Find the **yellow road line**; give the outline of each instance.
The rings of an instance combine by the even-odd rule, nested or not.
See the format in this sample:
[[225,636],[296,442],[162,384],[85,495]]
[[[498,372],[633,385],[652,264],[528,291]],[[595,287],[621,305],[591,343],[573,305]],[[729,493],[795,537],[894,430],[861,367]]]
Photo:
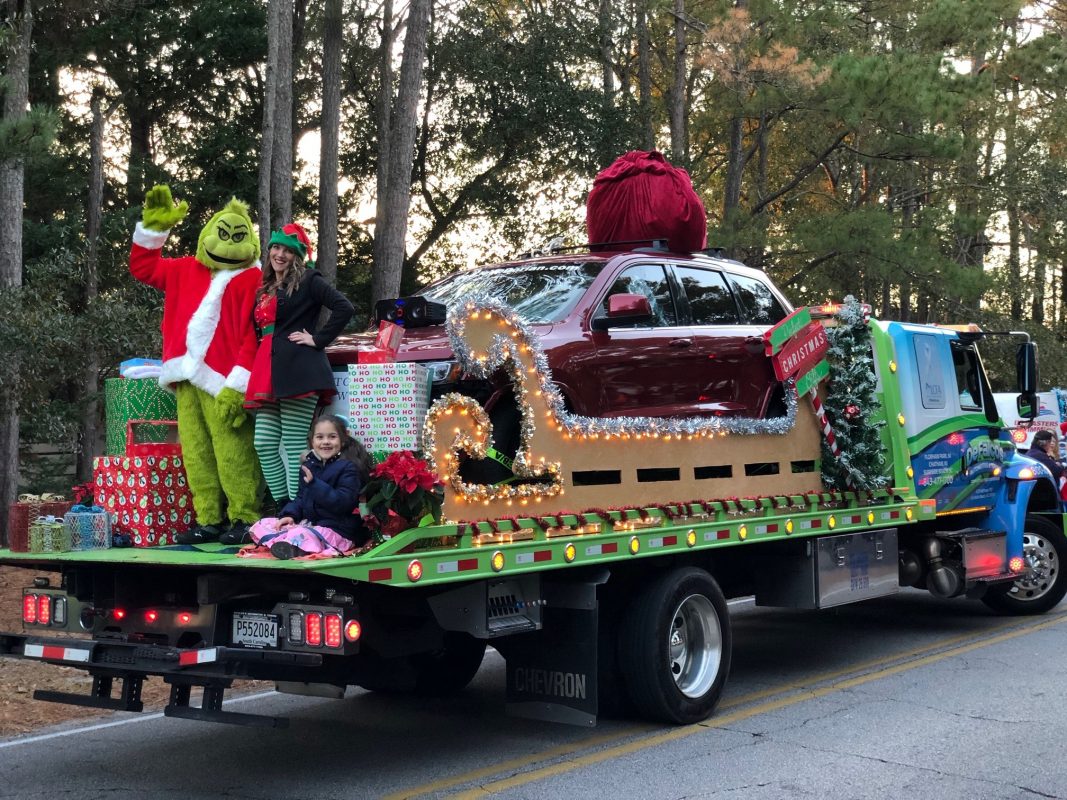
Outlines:
[[1067,615],[1058,615],[1056,619],[1049,620],[1030,626],[1024,626],[998,635],[836,683],[828,687],[806,691],[729,714],[715,717],[705,722],[672,729],[660,734],[613,747],[493,782],[452,796],[465,800],[479,798],[501,791],[559,775],[573,770],[677,740],[712,729],[721,728],[740,721],[865,684],[1009,640],[1025,634],[1053,626],[1067,620]]

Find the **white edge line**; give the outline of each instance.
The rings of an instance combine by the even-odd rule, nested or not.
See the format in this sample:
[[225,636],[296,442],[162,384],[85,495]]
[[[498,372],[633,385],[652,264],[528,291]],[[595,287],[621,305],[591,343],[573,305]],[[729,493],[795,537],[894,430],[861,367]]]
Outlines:
[[[0,742],[0,749],[33,743],[125,725],[159,719],[165,715],[161,712],[156,712],[145,715],[73,728],[34,736],[28,736]],[[262,692],[224,700],[224,706],[262,698],[275,694],[274,689]]]

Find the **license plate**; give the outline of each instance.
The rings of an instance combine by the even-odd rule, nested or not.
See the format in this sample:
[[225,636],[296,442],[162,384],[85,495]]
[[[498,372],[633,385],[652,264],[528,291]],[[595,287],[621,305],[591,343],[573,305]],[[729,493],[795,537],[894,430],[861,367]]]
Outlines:
[[278,640],[278,617],[273,615],[238,612],[233,615],[232,632],[232,644],[256,648],[276,647]]

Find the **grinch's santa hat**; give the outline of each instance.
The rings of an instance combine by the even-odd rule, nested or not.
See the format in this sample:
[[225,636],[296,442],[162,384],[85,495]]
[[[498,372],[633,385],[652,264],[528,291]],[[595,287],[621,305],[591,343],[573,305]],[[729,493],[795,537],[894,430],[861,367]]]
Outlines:
[[280,231],[273,231],[268,246],[279,245],[286,247],[300,254],[308,267],[313,266],[313,251],[310,239],[305,230],[298,223],[290,223],[283,226]]

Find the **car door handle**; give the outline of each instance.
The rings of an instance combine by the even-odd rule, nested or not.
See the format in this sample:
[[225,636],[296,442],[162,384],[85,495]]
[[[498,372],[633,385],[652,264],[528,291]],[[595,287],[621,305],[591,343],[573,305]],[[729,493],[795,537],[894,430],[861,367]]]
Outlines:
[[692,340],[689,338],[677,338],[669,341],[669,346],[673,347],[684,348],[689,348],[692,344]]

